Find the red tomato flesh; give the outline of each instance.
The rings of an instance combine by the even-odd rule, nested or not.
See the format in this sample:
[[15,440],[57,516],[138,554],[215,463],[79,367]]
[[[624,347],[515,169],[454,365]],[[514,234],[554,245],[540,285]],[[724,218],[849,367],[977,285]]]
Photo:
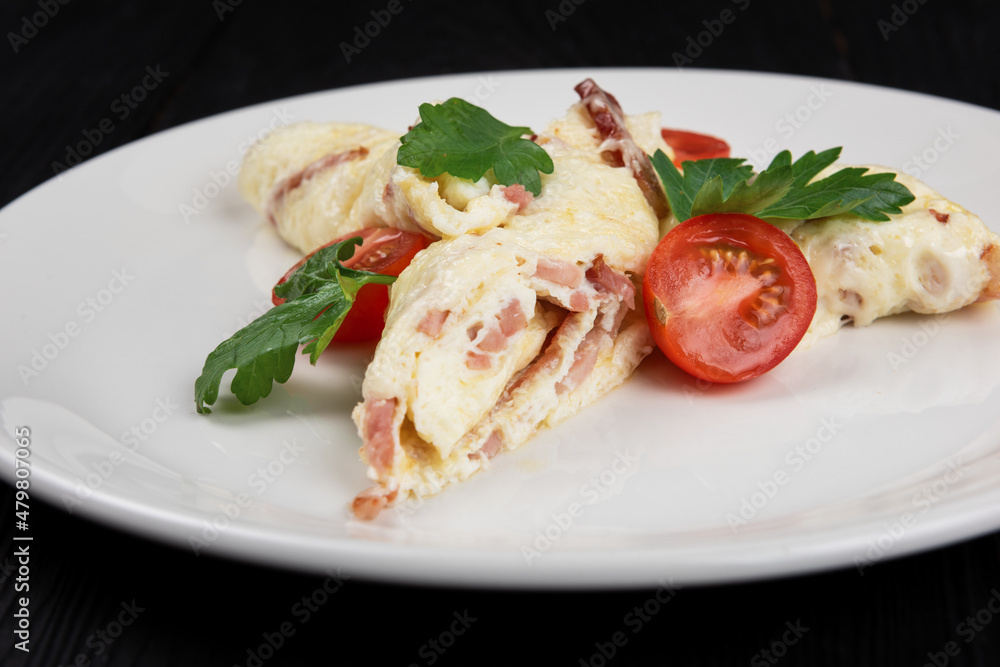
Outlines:
[[684,161],[712,158],[730,157],[730,145],[723,140],[713,136],[688,131],[662,128],[661,135],[665,142],[675,151],[674,164],[679,168]]
[[664,236],[652,254],[644,276],[643,289],[646,316],[657,345],[672,362],[695,377],[718,383],[740,382],[757,376],[773,368],[793,350],[808,329],[816,309],[816,281],[802,252],[785,232],[757,218],[746,214],[728,213],[697,216],[679,225]]
[[[351,257],[343,262],[345,267],[388,275],[398,276],[418,252],[429,245],[432,240],[421,234],[390,228],[366,228],[338,238],[321,247],[325,247],[355,237],[360,237],[364,240]],[[359,290],[355,302],[333,338],[337,342],[357,342],[375,340],[380,338],[384,325],[384,314],[389,302],[388,285],[367,284]],[[288,271],[277,284],[283,283],[315,253],[318,249],[301,260]],[[272,289],[272,302],[278,306],[286,300],[275,295]]]

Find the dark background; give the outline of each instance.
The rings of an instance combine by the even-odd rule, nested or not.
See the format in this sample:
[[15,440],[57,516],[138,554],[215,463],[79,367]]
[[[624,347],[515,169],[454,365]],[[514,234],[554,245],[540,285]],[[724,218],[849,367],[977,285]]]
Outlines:
[[[631,2],[599,0],[462,4],[399,0],[402,10],[348,63],[339,45],[390,3],[384,0],[352,3],[181,0],[166,3],[6,0],[0,7],[0,122],[0,206],[54,175],[54,164],[108,113],[109,105],[158,64],[170,77],[98,144],[95,155],[157,131],[212,114],[275,98],[369,82],[454,72],[555,67],[674,66],[674,57],[727,8],[746,9],[685,67],[770,71],[846,79],[920,91],[1000,109],[1000,5],[993,0],[766,3],[762,0],[662,3],[656,11]],[[363,664],[488,664],[911,665],[1000,665],[1000,617],[969,637],[960,624],[983,609],[1000,586],[1000,534],[994,534],[901,560],[880,562],[860,576],[855,569],[740,585],[681,589],[610,661],[600,657],[632,608],[643,605],[655,591],[551,593],[390,586],[350,579],[262,665]],[[296,602],[323,584],[323,578],[203,557],[117,532],[32,499],[31,658],[14,649],[13,491],[4,483],[0,488],[0,665],[246,665],[267,634],[277,632]],[[465,612],[476,620],[440,658],[427,644]],[[109,643],[94,633],[104,630],[133,602],[138,618]],[[779,658],[761,654],[786,633],[788,625],[809,629]],[[943,653],[950,640],[960,652],[956,658]],[[753,100],[733,100],[735,114]]]

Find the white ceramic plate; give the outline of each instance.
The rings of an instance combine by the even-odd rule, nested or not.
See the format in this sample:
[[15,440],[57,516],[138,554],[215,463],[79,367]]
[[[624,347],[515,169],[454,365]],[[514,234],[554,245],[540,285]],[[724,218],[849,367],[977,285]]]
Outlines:
[[662,110],[664,124],[725,136],[737,154],[765,163],[779,147],[801,152],[842,145],[844,162],[885,164],[912,172],[999,227],[1000,113],[942,99],[840,82],[744,73],[643,70],[602,70],[464,75],[372,85],[299,97],[224,114],[152,136],[72,169],[0,211],[0,273],[4,282],[0,393],[0,455],[4,477],[13,479],[14,428],[30,426],[31,492],[78,513],[188,549],[322,572],[336,567],[356,576],[402,582],[578,588],[732,581],[839,567],[877,567],[882,560],[994,530],[1000,517],[1000,307],[984,304],[941,319],[904,315],[837,335],[792,356],[776,370],[749,384],[705,390],[654,354],[627,386],[512,455],[499,456],[491,470],[420,505],[387,512],[370,524],[349,519],[346,503],[367,484],[350,415],[371,348],[365,346],[329,352],[315,369],[300,359],[293,379],[255,407],[240,408],[226,391],[211,417],[194,413],[193,383],[209,350],[267,305],[270,286],[296,258],[237,194],[232,173],[251,139],[278,125],[300,120],[350,120],[403,129],[415,119],[418,103],[458,96],[477,102],[508,122],[541,126],[575,101],[574,84],[592,75],[632,112]]

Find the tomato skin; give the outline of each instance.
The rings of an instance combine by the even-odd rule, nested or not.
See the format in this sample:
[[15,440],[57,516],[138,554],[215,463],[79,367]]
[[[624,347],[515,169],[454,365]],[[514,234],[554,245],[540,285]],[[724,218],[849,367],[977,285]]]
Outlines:
[[756,377],[777,365],[794,349],[809,327],[816,309],[816,281],[802,252],[785,232],[753,216],[736,213],[700,215],[679,225],[665,235],[651,255],[642,283],[646,316],[657,345],[673,363],[693,376],[716,383],[739,382]]
[[713,158],[730,157],[730,145],[723,140],[713,136],[688,131],[662,128],[661,135],[666,143],[674,150],[675,156],[673,162],[679,169],[684,161]]
[[[421,234],[390,228],[377,228],[373,227],[360,230],[340,237],[320,247],[326,247],[351,238],[360,237],[364,240],[351,257],[343,262],[345,267],[388,275],[398,276],[418,252],[430,244],[431,239]],[[384,314],[389,302],[388,285],[368,284],[359,290],[354,304],[334,336],[333,341],[344,343],[370,341],[380,338],[384,325]],[[319,248],[294,264],[278,282],[276,286],[287,281]],[[272,289],[272,304],[279,305],[286,300],[277,296]]]

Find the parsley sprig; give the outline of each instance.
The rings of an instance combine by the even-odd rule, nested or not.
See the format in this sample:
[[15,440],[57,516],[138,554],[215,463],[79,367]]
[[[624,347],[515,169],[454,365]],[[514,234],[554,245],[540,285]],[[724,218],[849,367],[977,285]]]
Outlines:
[[914,196],[904,185],[896,181],[893,173],[866,173],[869,169],[861,167],[846,167],[820,180],[813,181],[819,172],[834,163],[842,150],[838,147],[816,153],[811,150],[793,163],[789,151],[780,152],[766,169],[756,174],[743,158],[716,158],[684,162],[682,175],[665,154],[658,150],[652,157],[653,164],[662,181],[673,212],[679,222],[707,213],[742,212],[761,218],[811,219],[847,213],[872,221],[888,221],[888,214],[901,214],[901,207],[914,201]]
[[291,375],[299,346],[304,345],[302,352],[310,355],[310,363],[314,364],[328,345],[349,311],[360,288],[368,283],[391,284],[396,277],[345,268],[341,262],[352,256],[362,239],[357,237],[321,249],[314,254],[285,282],[275,288],[275,294],[287,301],[268,311],[215,348],[207,357],[202,373],[195,382],[195,402],[198,413],[211,413],[207,406],[216,403],[223,375],[232,368],[237,370],[231,384],[231,390],[242,404],[249,405],[270,394],[274,382],[285,383]]
[[505,185],[520,184],[537,197],[541,191],[540,173],[552,173],[554,166],[551,158],[543,148],[522,136],[533,132],[527,127],[512,127],[496,119],[484,109],[458,98],[452,98],[441,104],[422,104],[419,108],[421,121],[402,138],[396,161],[400,165],[418,169],[424,177],[433,178],[445,173],[456,177],[477,181],[491,169],[498,183]]

